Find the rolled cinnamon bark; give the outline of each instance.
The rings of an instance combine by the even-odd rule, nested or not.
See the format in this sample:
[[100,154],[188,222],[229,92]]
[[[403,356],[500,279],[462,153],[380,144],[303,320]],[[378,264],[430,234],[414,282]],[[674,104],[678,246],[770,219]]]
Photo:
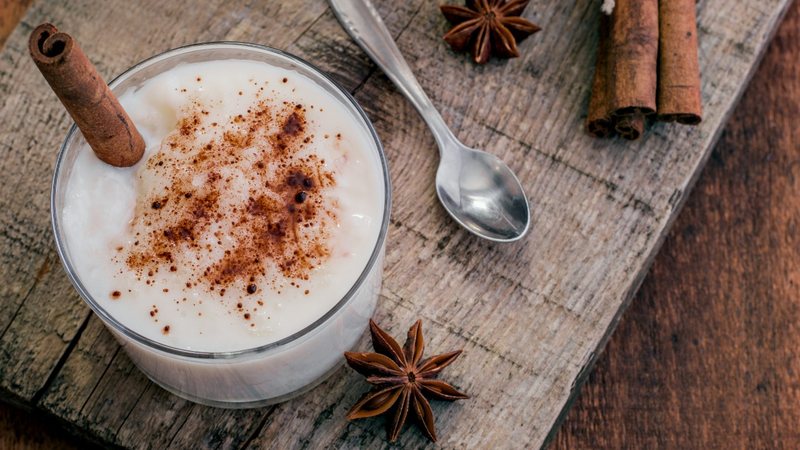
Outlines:
[[34,29],[29,40],[29,50],[32,58],[51,87],[67,110],[98,157],[106,163],[120,167],[132,166],[140,160],[143,155],[145,145],[142,137],[105,82],[72,37],[57,30],[55,26],[45,23]]
[[696,0],[659,0],[660,32],[659,41],[660,43],[658,73],[658,119],[665,121],[677,121],[683,124],[697,125],[702,119],[702,109],[698,55],[698,46],[696,16]]
[[609,95],[608,62],[609,56],[609,31],[610,21],[609,17],[603,14],[600,19],[600,24],[598,36],[598,43],[595,70],[586,123],[586,128],[588,133],[596,137],[601,138],[609,136],[614,131],[614,125],[612,119]]
[[614,115],[621,116],[632,114],[638,111],[646,115],[656,112],[656,98],[659,31],[659,0],[617,0],[611,19],[609,68],[610,94],[610,105]]
[[628,140],[638,140],[644,132],[646,121],[645,115],[638,111],[631,114],[619,117],[616,122],[615,129],[619,134],[622,137]]

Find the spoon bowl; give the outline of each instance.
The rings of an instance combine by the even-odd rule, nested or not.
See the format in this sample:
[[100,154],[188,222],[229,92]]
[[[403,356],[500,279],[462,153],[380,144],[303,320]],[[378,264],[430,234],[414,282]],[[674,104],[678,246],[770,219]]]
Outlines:
[[517,178],[504,162],[495,156],[485,152],[460,145],[441,152],[441,159],[436,178],[436,192],[442,204],[453,219],[467,230],[483,238],[497,242],[509,242],[517,240],[524,236],[528,230],[530,221],[529,205],[522,187]]

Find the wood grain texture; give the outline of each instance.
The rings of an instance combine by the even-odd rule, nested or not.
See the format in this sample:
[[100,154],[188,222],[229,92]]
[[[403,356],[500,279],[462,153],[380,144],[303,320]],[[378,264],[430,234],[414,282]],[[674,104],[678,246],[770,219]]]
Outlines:
[[770,50],[716,148],[704,174],[672,230],[651,271],[555,439],[553,449],[678,448],[683,449],[800,449],[800,387],[798,380],[800,366],[800,232],[800,145],[800,4],[796,1],[772,44]]
[[[448,370],[448,379],[474,397],[467,403],[434,406],[443,447],[539,447],[628,302],[787,5],[790,0],[704,1],[699,16],[706,122],[696,130],[661,124],[639,143],[591,140],[581,132],[590,79],[598,7],[592,0],[572,2],[532,1],[526,16],[548,27],[523,45],[523,58],[476,68],[466,55],[453,55],[440,38],[447,26],[430,1],[376,2],[414,71],[445,117],[464,141],[500,155],[517,171],[534,204],[533,233],[523,242],[506,246],[481,242],[455,226],[437,204],[432,184],[436,161],[433,141],[414,111],[345,35],[323,1],[206,1],[202,7],[150,0],[137,2],[83,0],[66,4],[47,0],[35,3],[0,55],[0,94],[6,100],[0,108],[0,170],[9,175],[0,181],[0,393],[66,421],[76,430],[107,443],[131,447],[270,447],[385,446],[381,421],[345,422],[344,412],[366,387],[355,374],[344,369],[301,398],[268,409],[229,411],[201,407],[173,397],[146,381],[74,294],[54,256],[46,211],[49,181],[58,145],[69,122],[25,55],[24,42],[33,25],[47,19],[72,32],[106,77],[153,53],[188,42],[223,39],[247,40],[284,48],[318,64],[354,93],[376,125],[389,157],[395,197],[379,322],[398,335],[418,316],[424,319],[430,349],[465,347],[463,359]],[[420,433],[408,432],[400,442],[411,447],[426,445]],[[125,39],[108,39],[110,32]]]

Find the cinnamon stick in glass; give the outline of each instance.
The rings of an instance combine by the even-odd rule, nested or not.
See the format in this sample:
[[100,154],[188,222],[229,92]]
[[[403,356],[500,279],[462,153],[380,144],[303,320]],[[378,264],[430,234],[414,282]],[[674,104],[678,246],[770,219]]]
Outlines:
[[659,0],[617,0],[611,19],[610,36],[610,55],[609,60],[610,76],[610,105],[614,115],[623,116],[639,112],[646,115],[655,113],[657,105],[656,100],[658,54],[659,36]]
[[131,120],[98,72],[72,37],[57,30],[55,26],[45,23],[34,29],[29,40],[29,50],[33,60],[49,84],[69,113],[98,158],[107,163],[119,167],[127,167],[136,164],[143,156],[145,145],[142,137]]
[[696,125],[702,121],[702,109],[698,55],[698,45],[696,15],[696,0],[659,0],[660,38],[658,89],[658,119],[665,121],[676,121],[683,124]]

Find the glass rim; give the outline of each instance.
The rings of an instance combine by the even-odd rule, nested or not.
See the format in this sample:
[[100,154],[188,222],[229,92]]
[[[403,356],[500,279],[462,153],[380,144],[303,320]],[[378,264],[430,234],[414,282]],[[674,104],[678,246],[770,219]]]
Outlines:
[[58,254],[67,275],[74,288],[93,311],[108,326],[139,344],[155,350],[182,357],[207,360],[220,359],[229,359],[266,352],[288,345],[310,334],[332,319],[349,303],[374,268],[384,247],[387,235],[391,209],[391,183],[384,149],[371,121],[352,95],[328,75],[310,63],[299,57],[275,48],[258,44],[236,41],[213,41],[186,45],[167,50],[140,61],[112,79],[109,85],[112,89],[133,74],[151,65],[188,51],[218,48],[245,49],[257,51],[286,59],[309,72],[300,75],[308,76],[314,83],[325,82],[345,97],[345,105],[350,107],[366,127],[379,157],[384,187],[384,206],[380,230],[370,257],[360,275],[341,299],[328,311],[312,323],[300,330],[275,342],[255,347],[232,351],[215,352],[191,350],[166,345],[145,336],[129,328],[116,319],[101,306],[86,289],[67,255],[57,215],[56,198],[59,176],[67,149],[69,143],[78,130],[76,124],[72,124],[58,152],[51,188],[50,208],[51,222]]

